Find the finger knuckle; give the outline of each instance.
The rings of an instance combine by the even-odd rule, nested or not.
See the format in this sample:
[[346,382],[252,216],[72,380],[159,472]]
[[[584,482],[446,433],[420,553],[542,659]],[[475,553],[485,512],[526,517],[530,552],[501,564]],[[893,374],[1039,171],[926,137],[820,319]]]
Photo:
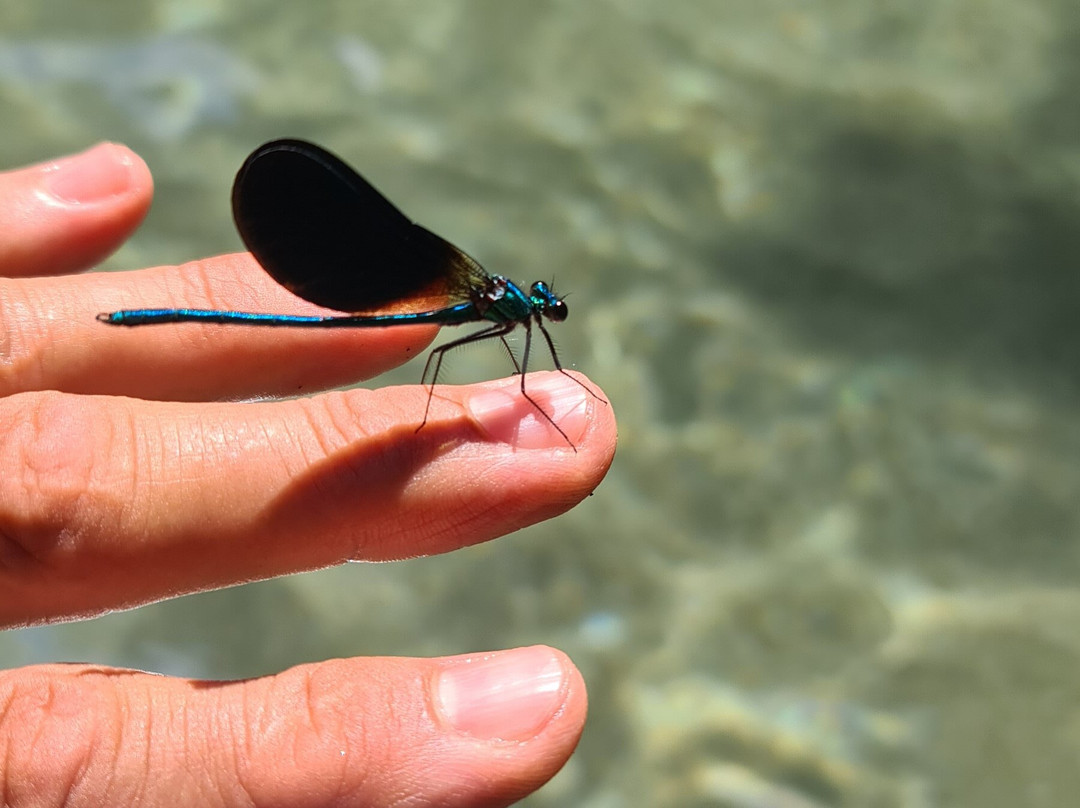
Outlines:
[[13,396],[0,403],[0,518],[0,569],[21,563],[55,564],[61,561],[66,551],[76,546],[82,532],[91,526],[94,498],[103,494],[97,467],[113,437],[110,423],[94,400],[56,393],[35,393]]
[[105,717],[119,714],[118,705],[102,705],[103,691],[71,676],[55,675],[46,668],[30,668],[0,676],[0,776],[5,785],[5,805],[61,806],[84,802],[95,781],[90,775],[95,769],[96,750],[116,746],[110,740]]
[[[391,734],[382,727],[372,727],[364,717],[367,711],[357,708],[356,699],[348,698],[351,688],[344,686],[347,662],[329,661],[290,670],[276,677],[273,685],[248,702],[244,725],[249,732],[239,762],[238,779],[258,801],[266,801],[265,784],[259,775],[269,764],[296,774],[303,773],[306,781],[319,783],[319,797],[327,802],[336,800],[351,804],[369,804],[371,795],[381,792],[378,772],[401,771],[401,764],[392,751]],[[286,723],[277,718],[283,713],[291,717]]]

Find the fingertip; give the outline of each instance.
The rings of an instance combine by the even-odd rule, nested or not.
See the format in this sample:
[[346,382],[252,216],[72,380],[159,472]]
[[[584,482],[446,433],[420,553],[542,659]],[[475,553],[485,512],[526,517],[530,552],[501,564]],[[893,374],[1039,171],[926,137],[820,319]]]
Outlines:
[[264,734],[246,764],[246,779],[267,803],[296,804],[285,799],[301,783],[317,783],[356,795],[359,804],[510,805],[549,781],[572,755],[583,731],[587,706],[582,676],[564,653],[548,647],[536,646],[432,659],[384,658],[334,660],[294,669],[268,682],[252,682],[242,698],[282,717],[271,734]]
[[149,169],[141,158],[125,145],[111,142],[101,142],[83,152],[41,165],[42,190],[53,202],[65,206],[78,206],[108,203],[132,195],[147,197],[152,190],[152,179]]
[[555,720],[568,720],[580,730],[584,720],[584,687],[579,673],[565,654],[544,645],[502,651],[446,658],[440,661],[442,668],[436,680],[434,703],[447,723],[457,731],[475,738],[498,741],[523,742],[533,739],[549,728]]
[[134,231],[148,212],[153,193],[153,181],[148,167],[140,157],[127,147],[117,143],[103,142],[77,154],[0,174],[0,230],[6,235],[0,249],[0,274],[14,277],[64,274],[88,268],[108,256]]
[[600,407],[609,407],[607,400],[585,382],[567,372],[530,373],[523,382],[520,375],[470,389],[464,402],[467,412],[482,433],[495,440],[520,449],[567,449],[577,452],[597,422]]

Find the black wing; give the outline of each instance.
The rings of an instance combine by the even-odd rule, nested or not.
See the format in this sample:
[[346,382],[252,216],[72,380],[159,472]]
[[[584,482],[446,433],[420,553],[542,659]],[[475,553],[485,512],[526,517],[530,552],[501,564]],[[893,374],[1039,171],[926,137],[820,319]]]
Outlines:
[[363,313],[387,310],[415,311],[438,308],[467,296],[469,286],[486,277],[484,270],[463,251],[405,217],[391,202],[339,158],[316,145],[300,140],[277,140],[262,145],[249,156],[237,174],[232,191],[233,218],[244,243],[271,277],[295,294],[315,304],[344,312]]

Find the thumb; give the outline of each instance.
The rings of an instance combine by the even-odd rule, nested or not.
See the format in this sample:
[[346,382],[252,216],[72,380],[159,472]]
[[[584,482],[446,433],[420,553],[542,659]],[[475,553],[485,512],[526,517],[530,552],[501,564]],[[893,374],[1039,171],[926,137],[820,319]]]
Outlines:
[[564,654],[544,646],[436,660],[384,658],[336,660],[298,667],[272,677],[232,683],[196,682],[86,666],[44,666],[9,672],[0,677],[0,747],[5,749],[0,786],[9,805],[134,806],[288,805],[293,807],[397,805],[504,806],[524,797],[549,779],[567,760],[580,736],[587,708],[582,677]]

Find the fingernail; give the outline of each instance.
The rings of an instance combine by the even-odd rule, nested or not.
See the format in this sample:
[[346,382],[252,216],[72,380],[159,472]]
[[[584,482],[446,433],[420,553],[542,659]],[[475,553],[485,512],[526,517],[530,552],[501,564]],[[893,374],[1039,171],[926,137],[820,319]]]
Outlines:
[[562,706],[565,700],[565,674],[561,658],[549,648],[538,646],[497,652],[480,656],[457,657],[446,660],[437,682],[437,701],[440,711],[457,730],[478,738],[517,741],[529,740],[537,735]]
[[44,189],[56,200],[68,206],[98,202],[125,194],[132,186],[132,155],[126,148],[112,143],[101,143],[81,153],[60,159],[44,167]]
[[[476,424],[493,439],[525,449],[567,447],[567,440],[575,446],[584,434],[588,424],[588,393],[584,387],[566,374],[557,372],[527,374],[525,389],[536,405],[522,395],[520,375],[499,382],[497,387],[485,387],[469,396],[466,406]],[[551,425],[553,420],[565,434],[565,438]]]

